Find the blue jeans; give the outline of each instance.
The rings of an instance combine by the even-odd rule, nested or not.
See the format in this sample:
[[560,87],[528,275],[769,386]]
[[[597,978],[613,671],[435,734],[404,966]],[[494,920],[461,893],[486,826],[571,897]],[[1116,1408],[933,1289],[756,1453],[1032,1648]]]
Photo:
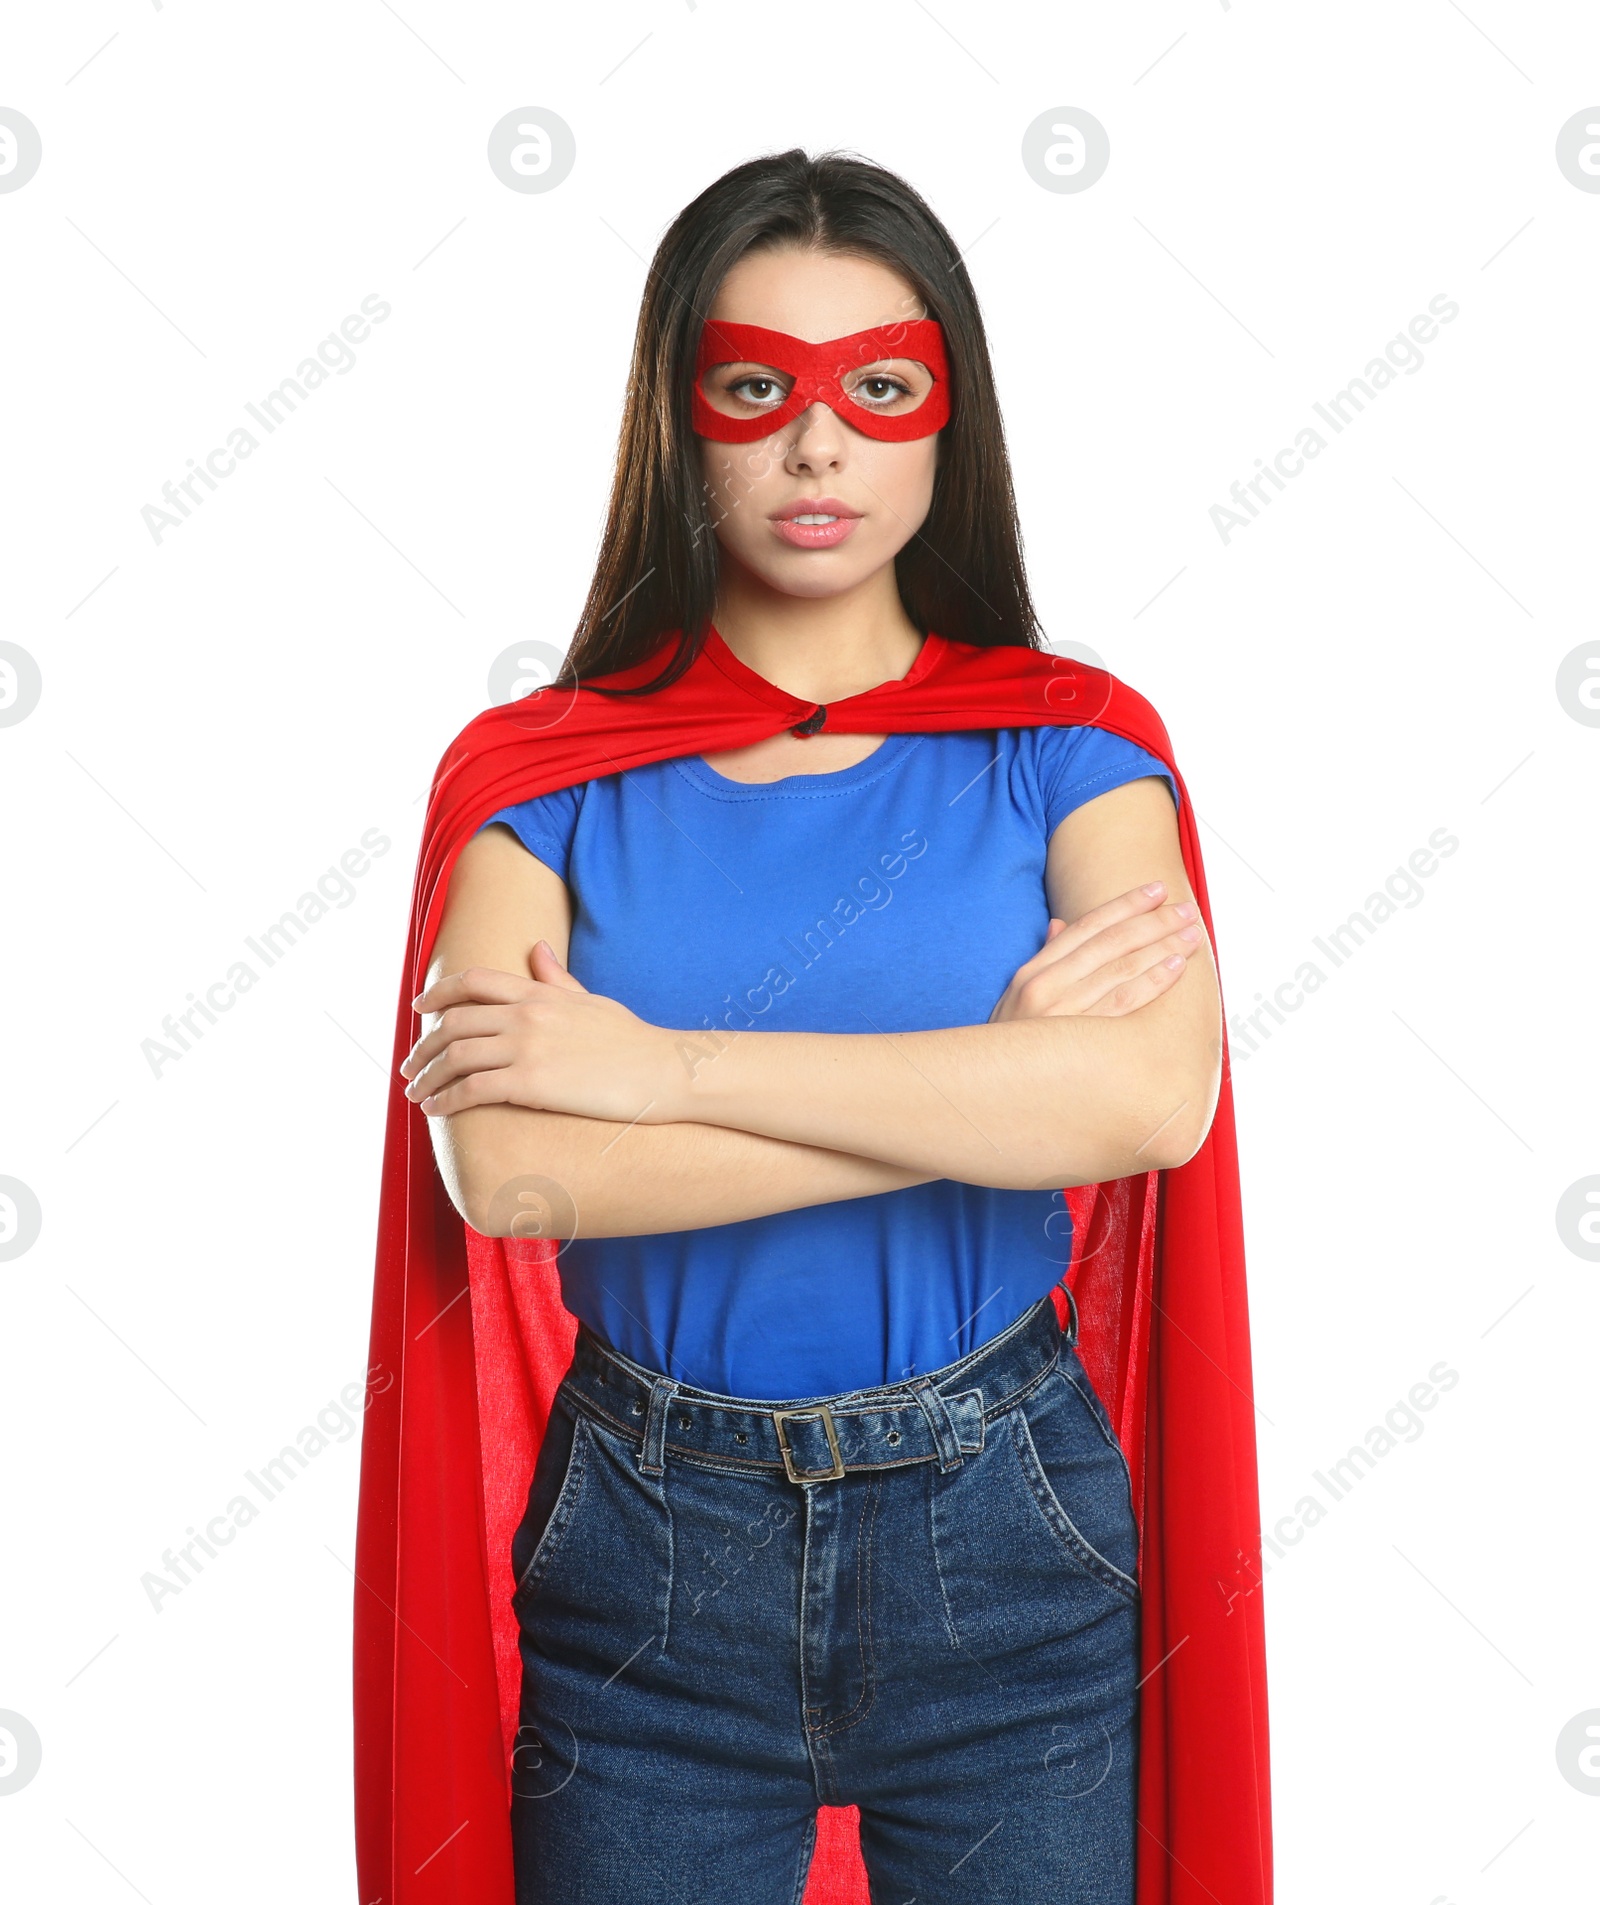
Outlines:
[[687,1388],[612,1351],[584,1326],[556,1400],[513,1551],[524,1683],[511,1806],[519,1905],[797,1905],[804,1891],[819,1805],[857,1805],[873,1905],[1131,1905],[1136,1822],[1137,1540],[1126,1463],[1050,1297],[967,1358],[906,1384],[775,1406]]

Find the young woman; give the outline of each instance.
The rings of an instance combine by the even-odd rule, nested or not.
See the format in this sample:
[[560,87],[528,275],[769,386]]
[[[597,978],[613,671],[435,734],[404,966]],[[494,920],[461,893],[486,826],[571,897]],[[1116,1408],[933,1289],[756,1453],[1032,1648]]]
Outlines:
[[826,706],[925,669],[935,644],[1042,647],[1023,571],[1000,421],[975,297],[953,241],[908,184],[865,162],[791,152],[731,171],[681,213],[651,265],[601,566],[568,665],[582,683],[657,656],[642,702],[705,657],[749,695],[817,710],[764,741],[605,774],[493,813],[458,854],[421,1001],[425,1031],[403,1067],[457,1211],[483,1236],[558,1235],[562,1301],[581,1323],[512,1549],[524,1684],[512,1820],[519,1905],[607,1905],[658,1898],[792,1905],[804,1889],[819,1805],[855,1805],[874,1900],[1126,1905],[1133,1898],[1139,1552],[1127,1463],[1052,1296],[1071,1243],[1061,1189],[1184,1164],[1203,1143],[1218,1099],[1221,1034],[1216,975],[1179,846],[1176,782],[1161,759],[1094,724],[832,734]]

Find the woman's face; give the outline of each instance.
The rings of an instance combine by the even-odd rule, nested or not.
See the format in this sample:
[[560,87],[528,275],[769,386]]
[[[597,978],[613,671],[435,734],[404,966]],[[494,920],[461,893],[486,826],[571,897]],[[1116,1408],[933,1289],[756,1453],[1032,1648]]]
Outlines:
[[[711,492],[715,532],[724,555],[779,594],[815,598],[844,593],[886,567],[922,524],[931,505],[938,435],[891,443],[860,432],[825,404],[816,403],[763,441],[737,444],[699,438],[703,474]],[[909,283],[876,259],[786,247],[747,253],[725,277],[708,315],[712,321],[760,326],[816,343],[928,315]],[[711,367],[700,385],[712,407],[731,418],[749,419],[782,405],[791,380],[769,366],[750,362]],[[896,414],[915,408],[931,386],[928,371],[911,359],[889,359],[854,370],[844,381],[855,401]],[[832,516],[832,523],[795,522],[795,516]]]

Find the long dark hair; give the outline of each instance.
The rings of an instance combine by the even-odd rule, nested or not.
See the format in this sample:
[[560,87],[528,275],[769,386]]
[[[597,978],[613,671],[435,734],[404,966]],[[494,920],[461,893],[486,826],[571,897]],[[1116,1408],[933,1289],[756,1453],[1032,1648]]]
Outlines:
[[944,332],[954,411],[943,435],[928,518],[896,558],[897,590],[916,628],[975,645],[1043,646],[1024,570],[1008,456],[981,317],[967,270],[947,230],[919,194],[894,172],[839,152],[810,157],[799,148],[747,162],[722,175],[680,213],[662,239],[651,266],[639,316],[611,499],[597,567],[563,674],[584,681],[641,662],[674,630],[680,637],[666,667],[642,687],[613,692],[646,693],[679,678],[702,647],[714,609],[719,551],[690,419],[690,391],[701,328],[724,276],[752,249],[795,245],[876,259],[906,278]]

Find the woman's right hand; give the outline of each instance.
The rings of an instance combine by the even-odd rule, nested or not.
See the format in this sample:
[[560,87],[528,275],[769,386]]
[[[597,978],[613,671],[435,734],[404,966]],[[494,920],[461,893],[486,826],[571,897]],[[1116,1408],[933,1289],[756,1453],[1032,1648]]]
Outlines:
[[1199,944],[1202,930],[1197,907],[1191,900],[1165,904],[1165,884],[1156,881],[1112,899],[1070,923],[1051,918],[1045,946],[1018,969],[990,1016],[990,1022],[1046,1016],[1126,1016],[1170,989],[1183,972],[1188,957]]

